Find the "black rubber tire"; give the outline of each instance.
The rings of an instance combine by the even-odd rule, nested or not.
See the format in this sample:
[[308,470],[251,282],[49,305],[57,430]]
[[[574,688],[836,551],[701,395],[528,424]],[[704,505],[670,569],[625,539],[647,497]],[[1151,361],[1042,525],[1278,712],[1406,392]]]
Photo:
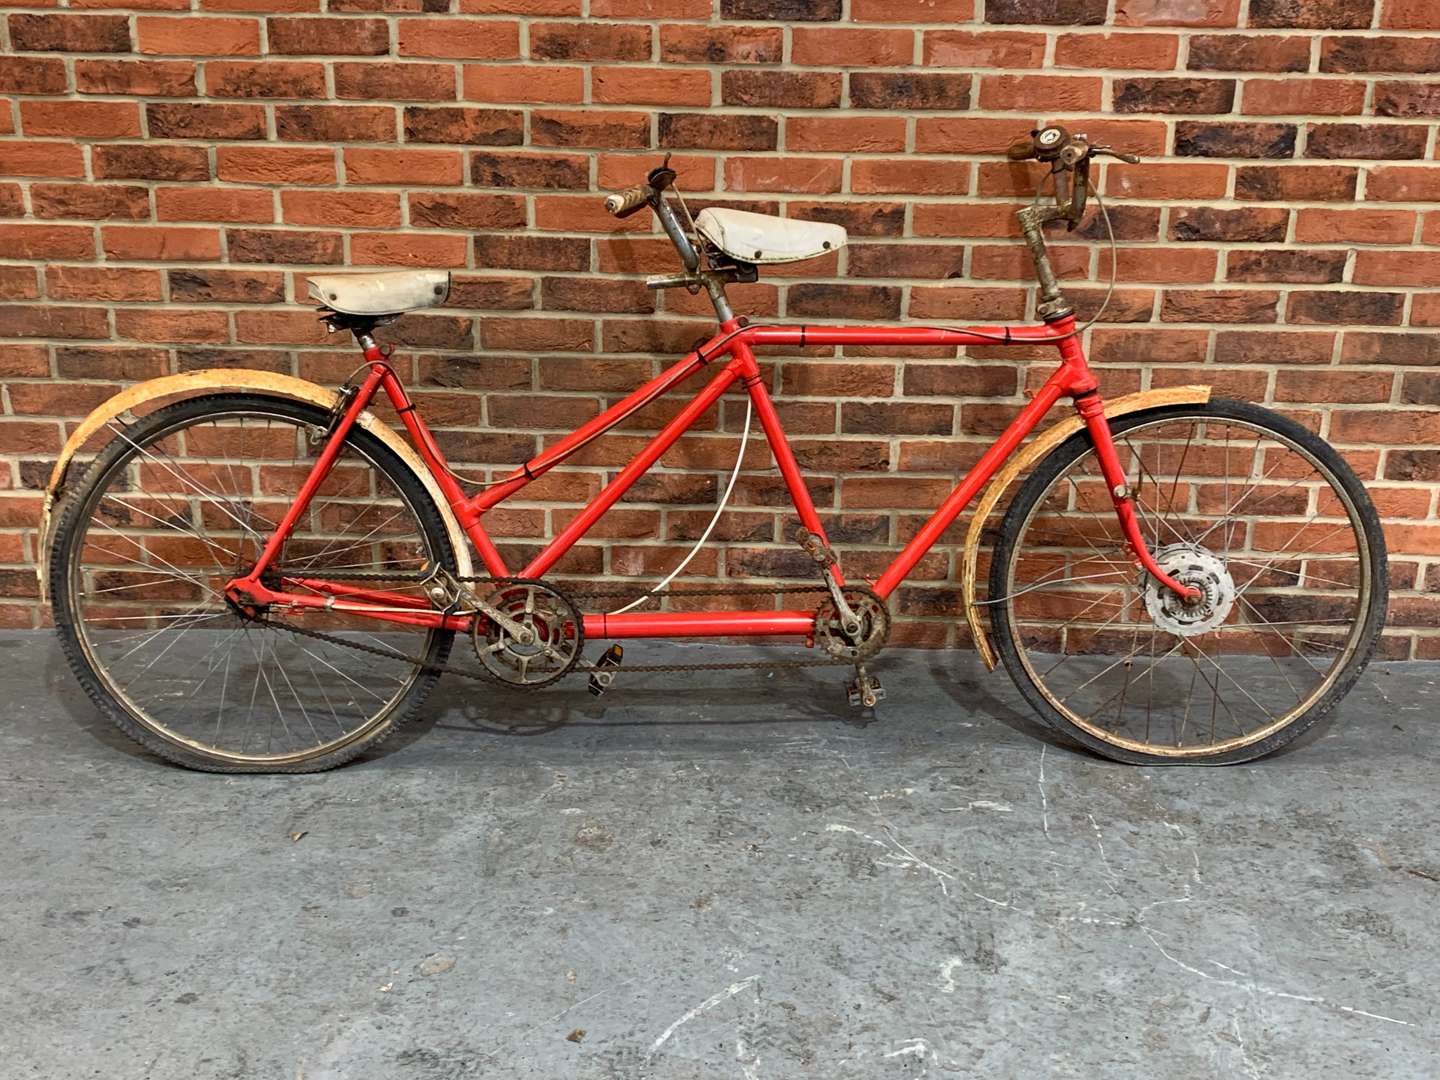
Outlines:
[[[1025,699],[1046,723],[1101,756],[1132,764],[1233,764],[1265,756],[1295,739],[1326,715],[1350,691],[1372,657],[1384,625],[1388,600],[1388,575],[1386,550],[1380,518],[1362,483],[1341,456],[1320,437],[1281,414],[1250,403],[1214,397],[1206,404],[1165,407],[1121,416],[1111,420],[1111,430],[1117,435],[1157,420],[1198,417],[1238,420],[1264,427],[1308,450],[1332,475],[1353,501],[1362,527],[1371,569],[1370,609],[1363,614],[1360,643],[1330,688],[1306,711],[1262,740],[1211,756],[1182,758],[1136,752],[1096,737],[1061,714],[1035,686],[1016,648],[1009,604],[990,605],[994,644],[1007,670]],[[1023,485],[1004,515],[991,566],[989,597],[1005,596],[1011,561],[1018,553],[1019,532],[1034,506],[1058,476],[1094,447],[1087,430],[1082,429],[1048,454]]]
[[[137,718],[106,688],[104,679],[94,670],[79,640],[71,588],[70,562],[73,546],[110,470],[133,449],[125,440],[115,439],[96,458],[83,477],[69,488],[56,514],[56,525],[50,555],[50,581],[54,622],[69,666],[92,701],[122,732],[151,752],[185,768],[220,773],[308,773],[332,769],[380,745],[415,716],[440,677],[438,672],[421,670],[381,723],[364,736],[316,757],[282,765],[243,764],[201,755],[161,734]],[[214,413],[242,409],[258,409],[302,423],[326,425],[328,412],[303,402],[257,394],[234,393],[194,397],[158,410],[126,429],[129,438],[141,443],[170,426]],[[455,556],[444,521],[425,486],[408,466],[376,437],[356,427],[347,440],[393,482],[413,508],[435,555],[447,569],[455,570]],[[443,664],[450,654],[454,633],[439,630],[432,635],[425,655],[428,663]]]

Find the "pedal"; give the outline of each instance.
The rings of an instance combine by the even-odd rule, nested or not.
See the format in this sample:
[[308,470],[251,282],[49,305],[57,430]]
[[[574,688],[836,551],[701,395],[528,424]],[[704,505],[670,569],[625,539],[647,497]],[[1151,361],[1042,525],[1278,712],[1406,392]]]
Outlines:
[[792,539],[819,565],[823,567],[835,566],[838,562],[838,558],[833,551],[818,534],[808,529],[803,524],[796,526],[792,533]]
[[612,685],[623,659],[623,648],[618,642],[611,645],[599,659],[592,670],[588,683],[589,693],[598,697],[604,694]]
[[864,668],[859,667],[855,678],[847,686],[848,703],[853,707],[873,708],[886,697],[886,693],[878,678],[867,673]]

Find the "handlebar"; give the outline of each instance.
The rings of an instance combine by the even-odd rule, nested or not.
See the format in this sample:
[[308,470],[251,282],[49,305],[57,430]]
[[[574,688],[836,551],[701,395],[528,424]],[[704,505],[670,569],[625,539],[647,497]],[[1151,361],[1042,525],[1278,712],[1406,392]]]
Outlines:
[[616,218],[626,218],[649,204],[654,192],[649,182],[633,186],[620,192],[610,194],[604,201],[605,209]]
[[1138,156],[1113,149],[1109,147],[1090,144],[1086,136],[1082,134],[1073,135],[1060,125],[1047,125],[1014,140],[1005,152],[1011,161],[1033,160],[1050,163],[1056,172],[1075,168],[1090,159],[1104,156],[1113,157],[1130,164],[1138,164],[1140,160]]

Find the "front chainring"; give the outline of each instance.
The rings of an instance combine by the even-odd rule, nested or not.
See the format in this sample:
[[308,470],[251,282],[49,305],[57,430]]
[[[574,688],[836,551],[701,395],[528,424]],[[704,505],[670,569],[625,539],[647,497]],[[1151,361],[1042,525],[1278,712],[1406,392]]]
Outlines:
[[890,618],[887,605],[881,597],[868,587],[848,585],[840,589],[845,601],[860,620],[860,632],[852,637],[844,632],[839,613],[833,599],[828,597],[817,608],[814,628],[815,641],[826,653],[837,660],[859,662],[869,659],[879,652],[887,640],[890,627]]
[[583,617],[577,606],[561,591],[538,581],[514,578],[489,594],[484,600],[516,624],[513,631],[494,619],[480,616],[475,619],[471,635],[475,649],[487,675],[497,682],[518,688],[535,689],[551,684],[568,674],[579,662],[584,644]]

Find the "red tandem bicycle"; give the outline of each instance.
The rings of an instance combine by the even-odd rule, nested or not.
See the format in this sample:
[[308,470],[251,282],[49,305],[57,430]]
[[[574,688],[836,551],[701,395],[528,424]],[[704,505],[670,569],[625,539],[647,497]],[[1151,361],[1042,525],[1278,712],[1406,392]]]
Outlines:
[[[961,557],[960,594],[977,646],[992,669],[998,657],[1042,719],[1094,751],[1128,763],[1235,762],[1263,755],[1299,735],[1350,690],[1374,650],[1387,607],[1386,557],[1379,519],[1360,481],[1328,443],[1291,418],[1196,387],[1160,388],[1106,401],[1084,352],[1081,326],[1052,269],[1042,229],[1052,221],[1075,227],[1085,213],[1095,157],[1135,160],[1052,125],[1020,139],[1008,156],[1047,163],[1055,192],[1018,212],[1039,283],[1035,325],[958,327],[754,324],[733,314],[725,286],[756,280],[760,265],[815,257],[845,244],[843,227],[710,207],[691,220],[667,163],[605,205],[617,217],[651,209],[680,255],[683,272],[650,279],[649,286],[706,292],[720,324],[712,338],[617,403],[517,467],[472,480],[454,473],[374,332],[403,312],[443,304],[449,291],[446,271],[314,276],[308,282],[331,329],[353,333],[365,360],[340,392],[265,372],[199,372],[140,383],[97,410],[77,430],[55,467],[46,508],[47,586],[67,660],[98,708],[141,744],[183,766],[216,771],[312,771],[336,766],[377,744],[415,714],[447,663],[456,633],[472,640],[480,676],[503,685],[537,690],[575,672],[603,692],[621,669],[619,645],[587,659],[586,643],[644,638],[790,639],[813,649],[800,664],[852,667],[851,703],[872,707],[883,692],[870,667],[888,639],[895,591],[982,490]],[[873,581],[847,579],[780,422],[756,348],[883,346],[1054,346],[1059,364],[1013,421]],[[614,579],[557,579],[555,565],[700,417],[738,384],[759,423],[794,507],[797,543],[814,560],[814,581],[788,585],[742,583],[618,588]],[[703,371],[709,379],[641,451],[521,564],[506,561],[484,524],[486,515],[680,384]],[[984,519],[1026,468],[993,543],[985,598],[977,590]],[[106,431],[114,436],[77,480],[68,476],[74,454]],[[1022,446],[1053,405],[1067,397],[1076,412]],[[370,410],[383,393],[409,441]],[[735,611],[710,608],[720,593],[744,599]],[[180,397],[139,417],[139,405]]]

